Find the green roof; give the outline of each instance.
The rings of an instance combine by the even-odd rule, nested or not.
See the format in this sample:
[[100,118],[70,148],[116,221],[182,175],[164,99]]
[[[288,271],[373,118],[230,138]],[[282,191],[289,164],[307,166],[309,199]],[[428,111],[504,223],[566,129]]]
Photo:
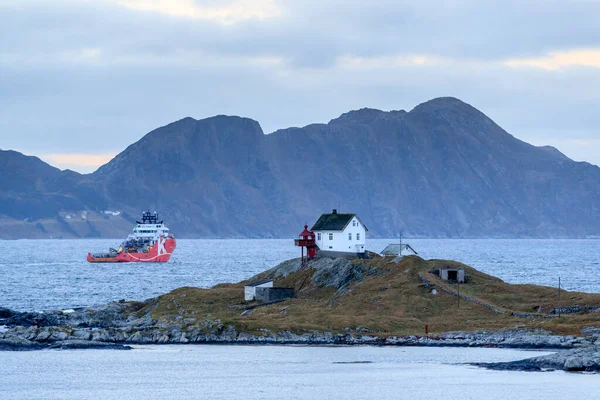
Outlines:
[[318,220],[311,229],[313,231],[321,231],[328,230],[339,231],[343,230],[356,214],[347,214],[331,213],[329,214],[322,214]]

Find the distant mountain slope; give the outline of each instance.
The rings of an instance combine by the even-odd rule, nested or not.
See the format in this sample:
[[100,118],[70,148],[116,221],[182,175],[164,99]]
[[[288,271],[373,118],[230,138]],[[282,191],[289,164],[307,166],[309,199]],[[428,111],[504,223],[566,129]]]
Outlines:
[[[0,150],[0,214],[19,219],[36,219],[56,216],[61,209],[84,209],[91,198],[87,198],[84,190],[78,190],[77,185],[83,177],[72,171],[62,171],[47,164],[36,157],[26,156],[18,152]],[[96,205],[93,201],[89,205]]]
[[[33,199],[43,198],[47,204],[36,215],[51,217],[53,213],[85,209],[92,211],[111,209],[125,211],[126,218],[148,208],[160,211],[175,233],[190,237],[283,237],[297,234],[304,223],[311,223],[323,212],[334,208],[359,214],[374,236],[395,236],[400,230],[407,235],[438,237],[580,237],[600,234],[600,168],[587,163],[575,162],[550,146],[536,147],[514,138],[481,112],[456,98],[438,98],[415,107],[411,112],[362,109],[346,113],[328,123],[280,130],[265,136],[256,121],[247,118],[220,116],[199,120],[186,118],[150,132],[93,174],[85,175],[59,171],[34,158],[23,158],[17,168],[22,178],[0,182],[3,192],[0,213],[10,218],[23,218]],[[15,162],[16,154],[1,152],[0,169]]]

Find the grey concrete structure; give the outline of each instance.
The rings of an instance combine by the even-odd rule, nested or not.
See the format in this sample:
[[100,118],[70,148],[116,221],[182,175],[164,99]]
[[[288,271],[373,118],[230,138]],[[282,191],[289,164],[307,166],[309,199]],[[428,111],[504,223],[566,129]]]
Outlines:
[[246,301],[250,301],[255,300],[255,296],[256,296],[255,292],[256,288],[261,287],[273,287],[273,281],[271,280],[262,280],[260,281],[252,282],[244,287],[244,298]]
[[294,288],[274,287],[257,287],[255,290],[255,299],[262,302],[272,302],[282,300],[286,298],[294,297]]
[[463,283],[465,282],[465,273],[464,269],[461,269],[446,267],[440,268],[439,273],[440,278],[447,281]]

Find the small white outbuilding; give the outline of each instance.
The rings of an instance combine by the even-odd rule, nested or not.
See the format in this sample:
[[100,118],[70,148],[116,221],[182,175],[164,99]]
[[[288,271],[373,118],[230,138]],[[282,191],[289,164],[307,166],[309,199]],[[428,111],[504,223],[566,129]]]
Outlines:
[[250,301],[255,300],[256,294],[256,288],[259,287],[273,287],[273,280],[261,280],[259,281],[253,282],[249,284],[244,286],[244,298],[246,301]]

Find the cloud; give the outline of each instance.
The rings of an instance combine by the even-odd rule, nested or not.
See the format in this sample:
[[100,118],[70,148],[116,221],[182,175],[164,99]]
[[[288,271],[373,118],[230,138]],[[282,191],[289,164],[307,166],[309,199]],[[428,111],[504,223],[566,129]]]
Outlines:
[[387,56],[373,57],[340,56],[337,60],[337,64],[341,67],[351,69],[363,69],[396,68],[404,66],[418,66],[431,65],[443,63],[439,58],[428,56],[412,54],[406,55]]
[[597,138],[600,116],[596,111],[600,102],[600,70],[597,61],[600,3],[574,0],[490,1],[377,0],[368,3],[352,0],[183,0],[179,1],[121,0],[0,0],[0,147],[22,149],[32,154],[105,153],[119,151],[152,129],[186,116],[201,118],[217,114],[243,115],[257,119],[265,131],[317,122],[325,122],[348,110],[367,106],[383,109],[410,109],[417,104],[437,96],[454,95],[480,109],[514,135],[525,140],[565,138],[576,130],[580,138]]
[[85,173],[88,172],[92,172],[109,161],[116,156],[116,153],[93,154],[77,153],[58,153],[54,154],[42,154],[38,156],[42,160],[55,166],[61,169],[71,169],[76,171]]
[[174,17],[179,17],[204,20],[215,20],[224,24],[232,24],[242,21],[252,19],[262,19],[273,18],[281,15],[282,11],[274,0],[238,0],[222,4],[202,5],[192,0],[106,0],[114,2],[119,5],[136,11],[155,12]]
[[530,67],[539,68],[547,70],[556,70],[575,66],[582,67],[589,67],[600,68],[600,49],[588,49],[586,50],[574,50],[559,52],[550,52],[547,56],[535,58],[515,59],[509,60],[504,63],[508,66],[514,68],[521,67]]

